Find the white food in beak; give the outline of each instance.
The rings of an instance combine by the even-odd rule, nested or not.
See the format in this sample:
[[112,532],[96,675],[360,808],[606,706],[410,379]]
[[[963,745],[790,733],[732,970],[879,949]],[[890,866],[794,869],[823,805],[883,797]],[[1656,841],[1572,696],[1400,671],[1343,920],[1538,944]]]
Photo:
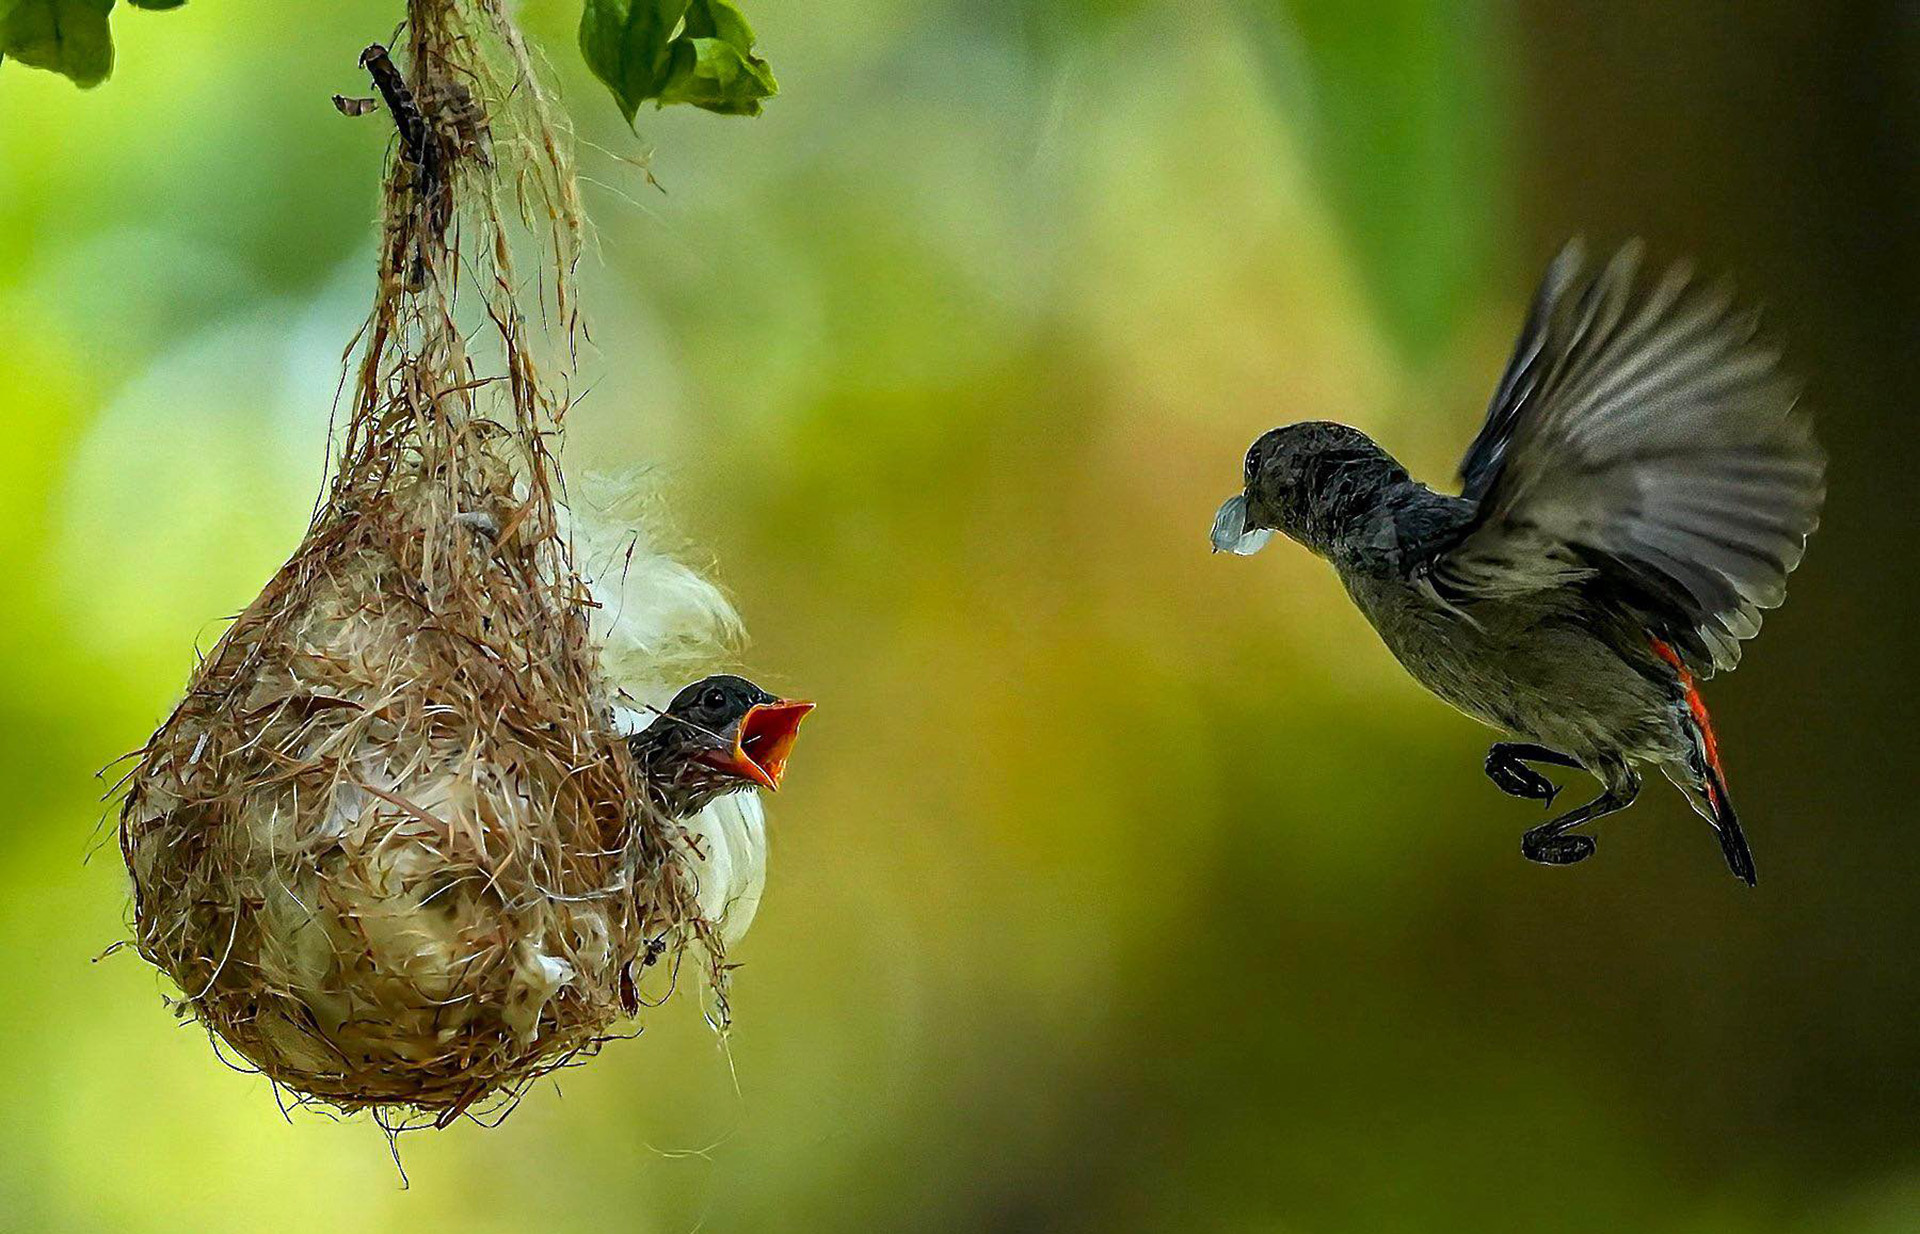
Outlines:
[[1211,531],[1211,542],[1215,551],[1224,551],[1243,556],[1258,552],[1271,539],[1273,532],[1268,529],[1252,529],[1248,528],[1247,503],[1244,493],[1229,499],[1220,507]]

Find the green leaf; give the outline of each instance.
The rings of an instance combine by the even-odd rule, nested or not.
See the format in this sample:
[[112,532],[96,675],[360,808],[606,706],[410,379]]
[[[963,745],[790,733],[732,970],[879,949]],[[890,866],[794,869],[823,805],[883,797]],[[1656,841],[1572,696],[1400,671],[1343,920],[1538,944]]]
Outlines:
[[108,77],[113,59],[108,19],[114,0],[15,0],[0,21],[0,53],[28,65],[62,73],[83,88],[95,86]]
[[692,38],[715,38],[734,46],[744,55],[750,53],[756,37],[745,17],[730,0],[693,0],[686,13],[685,34]]
[[670,56],[668,45],[675,27],[684,15],[688,0],[588,0],[584,7],[578,39],[588,67],[612,92],[630,124],[641,103],[657,94],[665,80]]
[[778,88],[765,61],[740,52],[737,47],[717,38],[701,38],[679,41],[674,45],[673,72],[659,95],[659,104],[687,103],[718,113],[756,115],[762,110],[762,100],[774,94]]
[[729,0],[585,0],[579,39],[589,69],[610,89],[630,125],[642,103],[685,103],[724,114],[758,115],[763,100],[777,93],[777,84],[767,63],[753,54],[754,34],[743,13]]
[[[97,85],[110,74],[114,57],[108,20],[115,0],[0,0],[0,60],[10,57],[28,65],[62,73],[84,89]],[[180,7],[186,0],[128,0],[135,7],[158,10]]]

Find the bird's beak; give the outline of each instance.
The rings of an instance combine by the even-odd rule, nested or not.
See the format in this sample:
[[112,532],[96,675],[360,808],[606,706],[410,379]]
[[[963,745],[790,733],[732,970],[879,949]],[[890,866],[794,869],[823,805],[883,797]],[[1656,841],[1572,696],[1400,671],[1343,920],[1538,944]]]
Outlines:
[[778,789],[801,722],[815,707],[811,701],[780,700],[751,707],[739,724],[733,749],[710,756],[711,763],[771,790]]
[[1215,552],[1225,551],[1242,556],[1250,555],[1260,550],[1274,534],[1271,530],[1249,527],[1247,496],[1243,493],[1227,500],[1219,509],[1211,533],[1211,544]]

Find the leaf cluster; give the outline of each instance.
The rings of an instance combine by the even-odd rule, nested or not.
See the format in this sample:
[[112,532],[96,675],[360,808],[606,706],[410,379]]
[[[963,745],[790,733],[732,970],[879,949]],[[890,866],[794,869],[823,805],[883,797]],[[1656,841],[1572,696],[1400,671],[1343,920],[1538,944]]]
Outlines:
[[731,0],[586,0],[579,32],[580,45],[589,69],[610,89],[630,124],[643,103],[651,101],[658,107],[680,102],[723,114],[758,115],[764,100],[777,93],[777,84],[766,61],[754,53],[755,36],[747,20]]

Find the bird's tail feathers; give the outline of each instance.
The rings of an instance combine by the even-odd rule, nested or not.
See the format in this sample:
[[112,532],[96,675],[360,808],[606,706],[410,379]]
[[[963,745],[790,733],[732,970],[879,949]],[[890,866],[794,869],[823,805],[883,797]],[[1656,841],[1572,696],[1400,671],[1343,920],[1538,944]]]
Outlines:
[[1652,641],[1654,651],[1675,671],[1686,713],[1683,721],[1693,740],[1694,750],[1682,786],[1695,810],[1713,824],[1729,869],[1750,886],[1756,885],[1756,874],[1752,856],[1728,790],[1711,720],[1696,680],[1670,645],[1655,637]]
[[1731,871],[1751,887],[1757,882],[1753,859],[1719,766],[1716,760],[1706,766],[1701,791],[1708,809],[1707,814],[1717,833],[1724,856]]
[[1684,794],[1693,810],[1713,826],[1729,869],[1750,887],[1757,883],[1754,862],[1737,814],[1719,769],[1690,759],[1687,763],[1674,763],[1663,768],[1668,777]]

